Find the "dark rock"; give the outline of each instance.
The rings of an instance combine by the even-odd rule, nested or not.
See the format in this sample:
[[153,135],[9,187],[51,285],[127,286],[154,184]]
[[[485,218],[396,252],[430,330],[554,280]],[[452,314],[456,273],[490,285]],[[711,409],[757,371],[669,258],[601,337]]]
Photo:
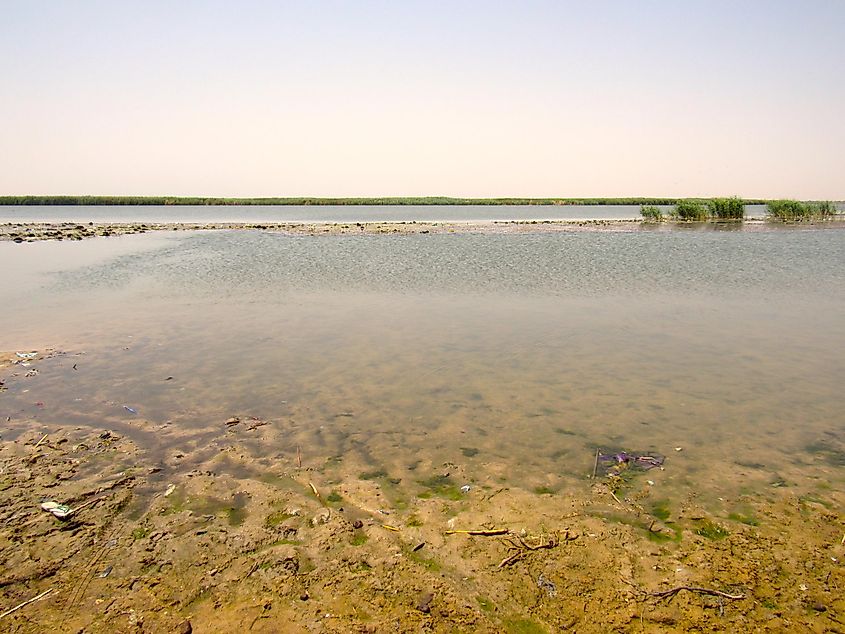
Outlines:
[[812,605],[813,610],[817,611],[818,612],[823,612],[827,611],[827,609],[825,605],[819,602],[817,602]]
[[433,600],[434,596],[431,592],[423,592],[418,598],[415,604],[415,608],[421,612],[428,614],[431,610],[431,604]]
[[192,626],[189,620],[186,620],[177,626],[176,630],[176,634],[192,634]]
[[362,528],[363,527],[363,523],[361,520],[357,519],[353,521],[353,528],[358,529]]

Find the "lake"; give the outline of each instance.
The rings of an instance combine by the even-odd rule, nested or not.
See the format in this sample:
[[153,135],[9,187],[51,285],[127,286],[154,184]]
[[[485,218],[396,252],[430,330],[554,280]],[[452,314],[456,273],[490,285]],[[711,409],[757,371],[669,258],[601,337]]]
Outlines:
[[[640,205],[522,205],[365,206],[107,206],[0,206],[0,222],[136,222],[159,223],[171,222],[204,223],[243,222],[247,223],[294,222],[383,222],[438,221],[472,222],[519,220],[620,220],[640,218]],[[746,212],[747,217],[764,217],[765,205],[747,205]],[[671,207],[662,206],[665,214]]]
[[[120,430],[165,456],[177,446],[203,454],[205,443],[229,416],[254,416],[285,429],[273,446],[253,446],[256,452],[292,459],[297,447],[341,478],[376,468],[406,481],[418,463],[460,465],[466,484],[557,491],[587,491],[596,449],[656,452],[667,456],[659,486],[665,495],[682,497],[694,491],[707,503],[785,483],[810,491],[821,482],[840,489],[845,480],[845,396],[840,383],[845,369],[845,232],[834,228],[774,229],[754,231],[689,231],[295,237],[256,231],[169,232],[72,242],[1,243],[0,351],[58,349],[68,354],[38,363],[38,376],[10,378],[0,400],[0,415],[49,425],[68,424]],[[162,427],[156,435],[136,428],[137,417]]]

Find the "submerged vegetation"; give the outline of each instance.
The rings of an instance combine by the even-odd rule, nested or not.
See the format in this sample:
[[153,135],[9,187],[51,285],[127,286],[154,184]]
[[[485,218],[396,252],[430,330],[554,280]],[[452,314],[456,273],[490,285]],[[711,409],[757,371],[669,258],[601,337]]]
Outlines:
[[815,202],[804,202],[793,200],[776,200],[767,202],[767,212],[770,218],[786,221],[798,221],[820,219],[829,219],[836,213],[836,209],[833,203],[829,201]]

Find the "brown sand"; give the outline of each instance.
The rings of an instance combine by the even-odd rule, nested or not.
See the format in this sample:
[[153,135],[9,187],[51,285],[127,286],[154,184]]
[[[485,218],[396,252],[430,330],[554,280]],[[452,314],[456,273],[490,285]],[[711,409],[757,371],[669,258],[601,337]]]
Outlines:
[[[210,421],[203,435],[133,418],[130,432],[103,430],[95,420],[85,427],[46,428],[34,420],[7,420],[0,449],[0,614],[49,590],[48,595],[0,618],[3,632],[135,632],[342,632],[431,631],[437,632],[782,631],[834,632],[845,628],[845,523],[840,512],[842,492],[830,491],[810,499],[781,486],[747,499],[748,515],[730,520],[712,517],[696,503],[695,494],[664,510],[654,508],[646,472],[617,487],[599,474],[586,494],[529,492],[507,486],[480,485],[463,494],[453,484],[465,481],[460,466],[426,461],[405,473],[368,473],[337,464],[337,458],[314,447],[288,447],[293,441],[283,421],[235,416],[228,420]],[[47,499],[80,509],[61,520],[39,507]],[[681,587],[695,588],[664,598],[653,595]],[[0,367],[0,379],[15,369]]]

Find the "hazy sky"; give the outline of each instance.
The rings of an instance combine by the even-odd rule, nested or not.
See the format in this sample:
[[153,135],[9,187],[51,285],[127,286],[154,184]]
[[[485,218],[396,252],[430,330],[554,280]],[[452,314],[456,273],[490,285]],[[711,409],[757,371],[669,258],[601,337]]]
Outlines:
[[410,195],[505,196],[741,195],[751,197],[845,198],[845,0],[671,0],[492,2],[433,1],[345,2],[0,0],[0,194],[44,193],[325,196]]

